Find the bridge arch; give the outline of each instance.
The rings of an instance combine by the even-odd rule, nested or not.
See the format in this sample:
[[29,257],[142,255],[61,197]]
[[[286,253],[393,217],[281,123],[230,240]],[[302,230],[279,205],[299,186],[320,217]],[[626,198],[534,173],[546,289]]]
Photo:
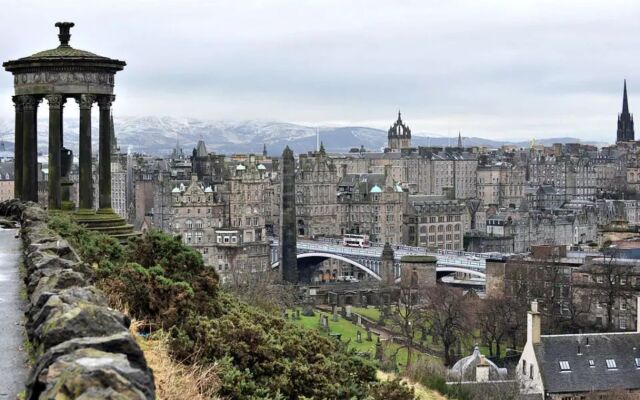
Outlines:
[[[330,258],[342,261],[358,268],[377,279],[377,280],[381,280],[381,276],[377,274],[363,265],[351,259],[342,256],[337,254],[317,252],[311,252],[307,253],[303,253],[297,254],[296,258],[299,259],[316,257],[319,258]],[[280,262],[278,261],[272,264],[272,268],[278,267]]]
[[453,266],[445,265],[447,266],[437,266],[436,269],[437,272],[458,272],[465,273],[477,276],[481,278],[486,278],[486,274],[482,272],[476,270]]

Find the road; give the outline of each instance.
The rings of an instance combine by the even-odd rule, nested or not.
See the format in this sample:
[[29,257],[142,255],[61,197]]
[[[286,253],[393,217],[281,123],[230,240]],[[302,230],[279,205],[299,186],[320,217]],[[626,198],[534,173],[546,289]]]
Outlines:
[[23,389],[27,374],[26,355],[23,348],[24,338],[24,316],[25,302],[21,299],[20,292],[23,285],[19,275],[18,267],[21,255],[21,246],[20,239],[14,237],[16,229],[0,229],[0,359],[0,400],[10,399],[14,400]]

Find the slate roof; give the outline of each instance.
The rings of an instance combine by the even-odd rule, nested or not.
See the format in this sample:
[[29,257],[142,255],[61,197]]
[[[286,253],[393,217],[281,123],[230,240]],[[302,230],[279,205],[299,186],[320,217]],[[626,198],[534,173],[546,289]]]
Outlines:
[[[534,345],[534,349],[546,391],[553,393],[600,391],[615,389],[640,389],[640,369],[636,365],[636,358],[640,358],[640,332],[623,333],[582,334],[568,335],[542,335],[540,344]],[[570,371],[561,372],[560,365],[561,360],[569,363]],[[613,369],[607,367],[607,360],[614,360],[617,368]],[[595,367],[590,367],[589,360],[593,360]]]
[[4,162],[0,163],[0,180],[14,180],[14,163],[12,162]]

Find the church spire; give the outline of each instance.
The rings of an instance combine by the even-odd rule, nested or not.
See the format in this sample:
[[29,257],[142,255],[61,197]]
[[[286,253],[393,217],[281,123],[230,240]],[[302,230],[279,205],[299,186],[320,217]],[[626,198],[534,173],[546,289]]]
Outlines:
[[458,145],[457,147],[461,149],[463,148],[462,137],[461,138],[461,133],[459,130],[458,141]]
[[624,81],[623,101],[622,113],[624,114],[629,112],[628,101],[627,93],[626,78]]
[[622,112],[618,115],[617,134],[617,138],[616,142],[625,142],[634,141],[635,139],[633,116],[629,112],[627,89],[626,82],[626,78],[624,81],[623,97]]

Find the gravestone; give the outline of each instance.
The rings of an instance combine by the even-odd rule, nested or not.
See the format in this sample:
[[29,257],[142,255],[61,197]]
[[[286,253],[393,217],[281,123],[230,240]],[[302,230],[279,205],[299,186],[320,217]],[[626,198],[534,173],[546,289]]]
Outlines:
[[325,315],[321,315],[320,319],[321,321],[321,330],[324,331],[328,331],[329,329],[328,317]]
[[346,318],[350,318],[351,316],[352,307],[351,305],[347,305],[346,308]]
[[375,359],[381,361],[383,358],[383,352],[382,345],[380,339],[379,335],[376,343],[375,354]]
[[287,311],[283,311],[283,317],[286,321],[287,320],[289,319],[288,313]]
[[300,310],[298,309],[296,309],[296,319],[300,320]]
[[370,342],[371,340],[372,342],[372,335],[371,331],[369,327],[366,328],[366,333],[367,335],[366,340]]
[[312,304],[308,303],[304,305],[306,306],[305,307],[303,313],[303,315],[309,317],[309,316],[313,316],[315,315]]
[[361,332],[358,330],[356,334],[356,343],[362,343]]
[[355,323],[359,326],[363,325],[362,324],[362,318],[360,314],[356,314],[357,318],[357,323]]

